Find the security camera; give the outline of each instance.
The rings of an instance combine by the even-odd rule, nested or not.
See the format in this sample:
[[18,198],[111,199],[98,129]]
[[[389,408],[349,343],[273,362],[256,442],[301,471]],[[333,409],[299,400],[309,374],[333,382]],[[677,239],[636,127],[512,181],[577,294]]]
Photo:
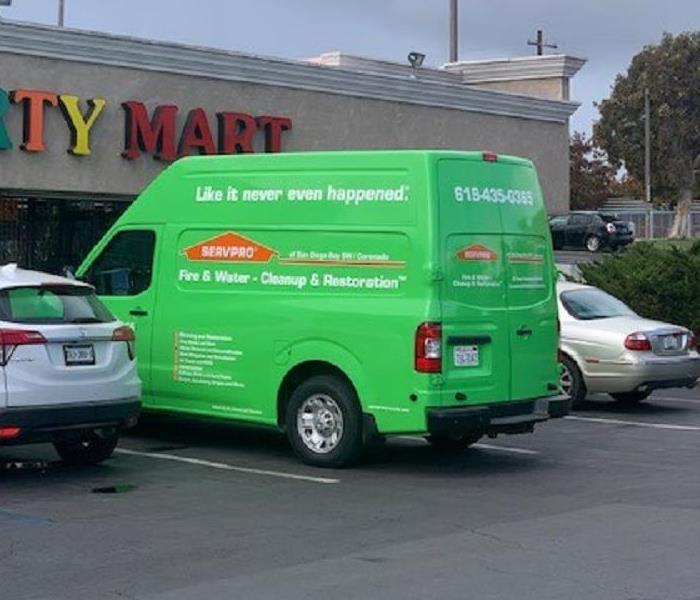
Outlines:
[[418,52],[413,51],[408,54],[407,58],[412,68],[420,68],[425,60],[426,56],[425,54]]

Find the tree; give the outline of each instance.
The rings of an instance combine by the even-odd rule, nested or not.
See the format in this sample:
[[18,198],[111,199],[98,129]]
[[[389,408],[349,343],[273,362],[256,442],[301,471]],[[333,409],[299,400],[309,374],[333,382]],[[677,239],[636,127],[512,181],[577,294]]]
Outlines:
[[611,190],[614,180],[614,170],[608,163],[603,152],[581,133],[576,131],[570,141],[570,174],[571,208],[575,210],[585,210],[598,209],[611,194]]
[[645,88],[649,91],[651,110],[650,128],[651,132],[652,188],[660,198],[677,202],[676,216],[669,237],[684,237],[688,229],[688,220],[693,197],[697,187],[696,171],[700,166],[700,31],[676,35],[664,34],[660,44],[647,46],[633,58],[626,74],[618,74],[610,97],[599,104],[601,118],[594,128],[595,141],[606,151],[613,165],[622,166],[637,180],[644,180],[644,106]]

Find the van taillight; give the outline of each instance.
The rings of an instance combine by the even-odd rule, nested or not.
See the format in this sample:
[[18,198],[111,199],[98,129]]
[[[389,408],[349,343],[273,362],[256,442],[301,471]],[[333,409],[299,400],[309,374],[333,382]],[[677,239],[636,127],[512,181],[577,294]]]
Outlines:
[[417,328],[415,338],[415,367],[416,371],[424,373],[439,373],[442,369],[442,362],[441,347],[442,343],[441,328],[441,324],[433,322],[424,322]]
[[130,327],[125,325],[117,328],[113,331],[112,337],[112,341],[122,342],[126,342],[130,360],[135,359],[135,353],[134,344],[136,340],[134,330]]
[[486,151],[482,153],[482,157],[483,161],[488,162],[497,162],[498,160],[498,154],[494,152],[488,151]]
[[651,343],[648,337],[643,333],[639,332],[628,335],[624,343],[625,348],[632,351],[652,351]]
[[697,338],[695,334],[691,332],[689,332],[688,337],[688,349],[691,350],[697,350]]
[[25,345],[41,345],[47,342],[46,338],[40,333],[36,331],[13,329],[0,329],[0,365],[4,366],[8,363],[17,347]]

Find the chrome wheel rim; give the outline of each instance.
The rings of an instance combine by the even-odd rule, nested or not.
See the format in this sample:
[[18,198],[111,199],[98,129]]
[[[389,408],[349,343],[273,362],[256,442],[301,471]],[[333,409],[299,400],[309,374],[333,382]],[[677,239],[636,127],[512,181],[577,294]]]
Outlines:
[[319,454],[326,454],[334,450],[342,439],[344,428],[344,423],[342,411],[336,401],[326,394],[314,394],[306,399],[302,404],[297,413],[297,428],[299,436],[306,447],[313,452]]
[[571,397],[573,390],[573,385],[574,385],[572,373],[566,365],[560,362],[560,388],[563,393],[568,396]]
[[592,237],[588,239],[587,244],[587,249],[592,252],[593,252],[597,251],[600,245],[598,238],[594,237]]

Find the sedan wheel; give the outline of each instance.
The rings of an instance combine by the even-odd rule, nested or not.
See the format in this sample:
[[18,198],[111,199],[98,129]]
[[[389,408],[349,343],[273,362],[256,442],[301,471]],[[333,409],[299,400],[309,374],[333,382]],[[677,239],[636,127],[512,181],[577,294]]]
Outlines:
[[579,368],[575,362],[567,356],[563,356],[560,366],[560,386],[562,393],[570,397],[572,402],[572,407],[579,405],[585,400],[587,393],[586,386]]

